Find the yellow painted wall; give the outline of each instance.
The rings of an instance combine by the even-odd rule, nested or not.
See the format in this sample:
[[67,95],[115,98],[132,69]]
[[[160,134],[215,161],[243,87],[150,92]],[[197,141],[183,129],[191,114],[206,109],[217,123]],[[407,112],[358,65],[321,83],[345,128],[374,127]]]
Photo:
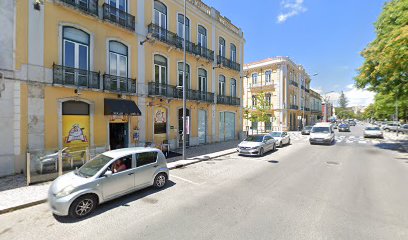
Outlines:
[[15,65],[17,70],[20,70],[22,64],[26,64],[28,61],[28,40],[27,42],[28,36],[28,4],[26,0],[19,0],[17,1],[16,2],[16,33],[16,58],[15,62],[16,61]]

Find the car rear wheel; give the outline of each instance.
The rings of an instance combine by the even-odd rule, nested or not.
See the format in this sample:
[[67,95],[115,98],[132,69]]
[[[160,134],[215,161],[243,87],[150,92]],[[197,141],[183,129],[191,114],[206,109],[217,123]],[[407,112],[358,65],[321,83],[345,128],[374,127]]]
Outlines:
[[279,146],[280,148],[283,147],[283,144],[281,140],[279,143]]
[[69,210],[69,214],[71,217],[78,218],[82,218],[89,215],[92,211],[93,212],[96,207],[98,203],[97,197],[96,196],[91,194],[87,194],[79,197],[72,203]]
[[162,188],[166,185],[167,181],[167,175],[163,173],[158,173],[160,174],[157,174],[154,180],[154,182],[153,186],[158,189]]

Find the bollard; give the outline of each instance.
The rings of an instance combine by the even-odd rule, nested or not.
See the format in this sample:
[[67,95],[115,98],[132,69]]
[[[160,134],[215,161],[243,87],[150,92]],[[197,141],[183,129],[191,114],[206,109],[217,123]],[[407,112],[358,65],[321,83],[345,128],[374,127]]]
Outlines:
[[29,186],[29,185],[31,181],[31,157],[29,152],[27,152],[26,157],[26,168],[27,166],[26,171],[27,186]]

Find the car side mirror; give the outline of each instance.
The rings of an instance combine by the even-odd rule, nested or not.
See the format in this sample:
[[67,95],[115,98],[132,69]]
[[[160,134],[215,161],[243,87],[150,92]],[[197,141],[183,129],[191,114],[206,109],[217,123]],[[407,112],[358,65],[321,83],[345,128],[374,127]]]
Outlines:
[[109,177],[112,176],[113,173],[111,172],[113,171],[107,170],[104,175],[105,177]]

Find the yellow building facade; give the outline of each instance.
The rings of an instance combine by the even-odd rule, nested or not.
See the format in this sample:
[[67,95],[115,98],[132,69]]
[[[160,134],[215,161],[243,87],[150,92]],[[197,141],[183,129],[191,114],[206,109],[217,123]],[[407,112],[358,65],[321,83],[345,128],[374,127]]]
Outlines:
[[[49,1],[20,0],[6,0],[0,4],[8,13],[1,17],[11,21],[5,29],[9,31],[0,41],[10,47],[0,54],[10,60],[0,63],[0,84],[4,83],[6,93],[0,99],[0,104],[14,110],[0,115],[2,131],[9,131],[13,137],[12,144],[4,144],[2,151],[7,153],[5,158],[0,157],[0,176],[24,170],[26,152],[59,149],[66,147],[100,150],[151,144],[158,147],[165,145],[173,149],[180,148],[182,129],[182,90],[184,25],[186,29],[187,70],[187,142],[190,146],[238,139],[242,128],[242,71],[245,42],[243,32],[215,9],[198,0],[187,0],[187,20],[184,24],[183,0],[165,0],[161,1],[145,0],[56,0]],[[15,126],[8,130],[6,122]]]
[[[251,132],[255,131],[259,132],[276,131],[281,130],[285,131],[296,130],[304,126],[313,124],[319,120],[318,103],[317,101],[318,95],[315,91],[312,99],[311,94],[310,88],[311,78],[302,66],[294,63],[289,57],[275,57],[244,65],[244,73],[245,77],[243,82],[244,86],[244,108],[247,113],[244,122],[244,130]],[[250,115],[256,115],[256,111],[259,111],[259,94],[264,98],[264,105],[269,106],[266,111],[271,116],[268,122],[259,122]]]

